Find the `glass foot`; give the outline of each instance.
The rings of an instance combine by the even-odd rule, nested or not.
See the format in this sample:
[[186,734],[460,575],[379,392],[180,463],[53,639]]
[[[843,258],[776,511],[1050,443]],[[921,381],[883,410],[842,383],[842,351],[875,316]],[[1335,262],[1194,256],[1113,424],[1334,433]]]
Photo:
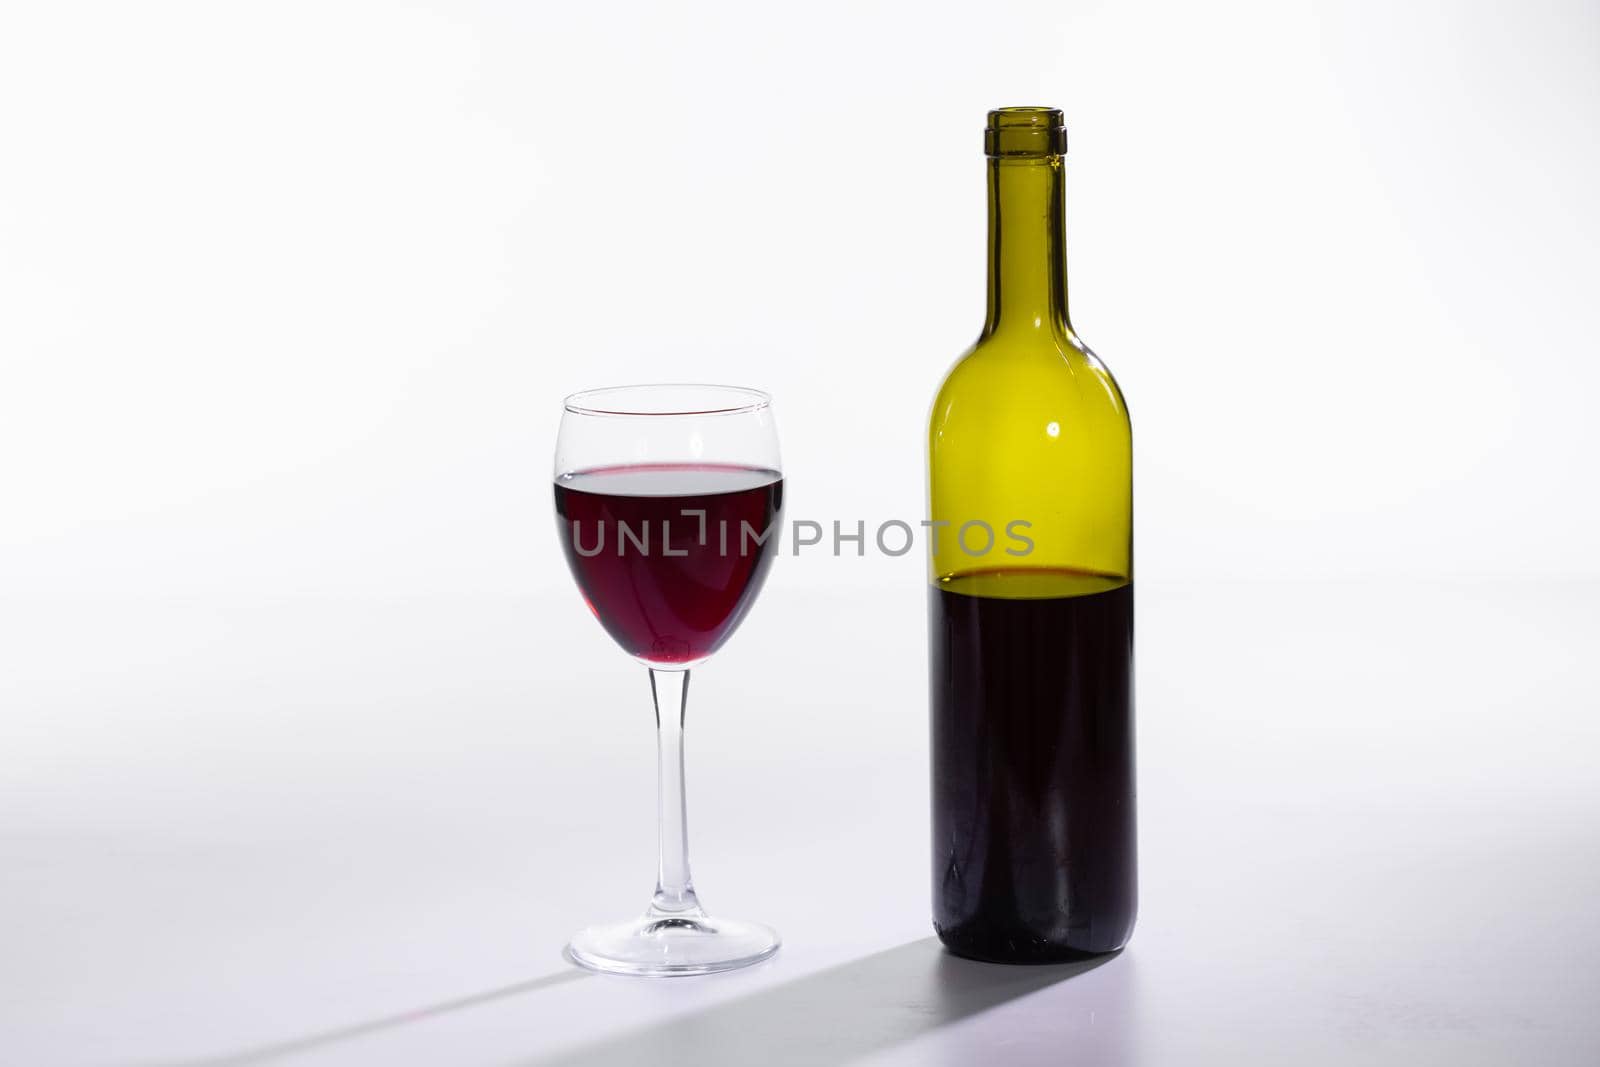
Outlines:
[[778,933],[764,925],[736,920],[712,918],[701,911],[670,913],[652,910],[636,920],[586,928],[573,937],[567,949],[572,961],[597,972],[657,977],[704,974],[745,967],[773,956],[781,944]]

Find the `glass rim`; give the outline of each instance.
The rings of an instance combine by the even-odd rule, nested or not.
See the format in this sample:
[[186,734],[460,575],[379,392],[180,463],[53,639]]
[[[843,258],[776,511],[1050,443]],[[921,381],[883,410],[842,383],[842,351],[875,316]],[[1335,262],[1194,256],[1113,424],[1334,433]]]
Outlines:
[[[672,417],[741,414],[756,412],[771,407],[771,394],[754,388],[706,383],[649,383],[606,387],[580,391],[566,396],[563,402],[565,412],[588,416]],[[688,402],[646,405],[641,402],[625,403],[620,398],[629,393],[660,397],[673,389],[691,396],[698,390],[707,397],[705,404]]]

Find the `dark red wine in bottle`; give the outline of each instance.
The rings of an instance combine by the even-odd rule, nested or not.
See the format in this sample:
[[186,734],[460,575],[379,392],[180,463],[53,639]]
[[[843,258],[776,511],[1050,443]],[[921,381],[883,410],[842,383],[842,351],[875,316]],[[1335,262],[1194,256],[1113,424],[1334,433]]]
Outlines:
[[935,927],[943,942],[960,955],[1001,962],[1048,962],[1115,950],[1127,941],[1135,917],[1134,796],[1131,673],[1133,590],[1129,583],[1108,590],[1070,596],[1023,598],[972,595],[945,587],[930,590],[935,863]]
[[554,484],[558,530],[566,558],[587,605],[622,649],[654,665],[692,665],[718,649],[748,610],[764,580],[781,537],[777,522],[782,509],[783,478],[775,471],[734,466],[677,464],[616,466],[563,475]]

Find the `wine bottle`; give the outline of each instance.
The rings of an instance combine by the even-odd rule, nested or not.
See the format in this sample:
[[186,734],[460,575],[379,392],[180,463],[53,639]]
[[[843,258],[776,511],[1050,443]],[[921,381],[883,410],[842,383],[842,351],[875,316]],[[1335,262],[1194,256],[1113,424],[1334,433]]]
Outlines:
[[988,310],[981,335],[949,371],[935,399],[929,424],[930,631],[934,926],[940,938],[955,954],[998,962],[1040,962],[1078,958],[1121,948],[1130,936],[1136,910],[1132,654],[1133,637],[1131,431],[1123,396],[1107,368],[1076,336],[1068,318],[1063,215],[1064,126],[1058,110],[1025,106],[990,111],[985,136],[988,190]]

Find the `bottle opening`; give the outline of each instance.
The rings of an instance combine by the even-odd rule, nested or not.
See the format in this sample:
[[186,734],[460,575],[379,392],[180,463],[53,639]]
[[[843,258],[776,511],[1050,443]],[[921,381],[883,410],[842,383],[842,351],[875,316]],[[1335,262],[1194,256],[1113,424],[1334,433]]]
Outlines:
[[1055,108],[1032,106],[998,108],[989,112],[984,138],[985,154],[993,158],[1042,158],[1067,154],[1067,141],[1062,112]]

